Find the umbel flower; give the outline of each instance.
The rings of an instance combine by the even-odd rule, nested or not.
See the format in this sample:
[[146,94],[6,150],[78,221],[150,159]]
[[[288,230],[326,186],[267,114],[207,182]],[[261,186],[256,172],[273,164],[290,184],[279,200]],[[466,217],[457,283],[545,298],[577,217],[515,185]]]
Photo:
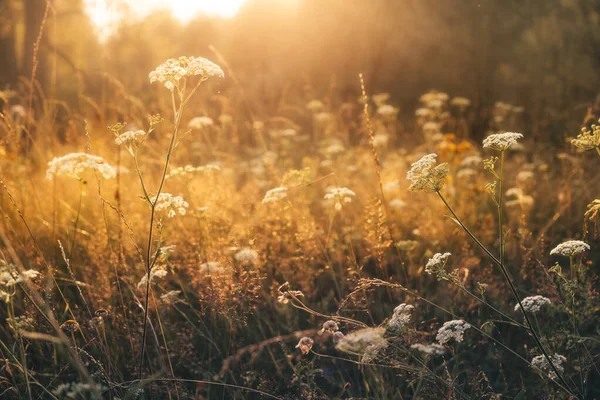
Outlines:
[[[546,304],[551,304],[551,300],[547,298],[540,295],[531,296],[524,298],[521,302],[525,311],[533,313],[540,311],[541,307]],[[515,311],[518,311],[520,307],[518,303],[514,308]]]
[[169,59],[160,65],[148,75],[151,83],[160,82],[164,84],[165,88],[171,90],[179,86],[180,79],[190,76],[199,76],[202,81],[212,77],[224,78],[224,74],[221,68],[216,64],[202,57],[181,57],[177,59]]
[[85,153],[71,153],[61,157],[56,157],[48,163],[49,168],[46,173],[46,179],[50,180],[57,176],[70,176],[77,179],[81,179],[80,175],[87,170],[94,170],[100,173],[103,178],[108,179],[114,178],[117,175],[115,169],[105,162],[101,157],[92,155]]
[[204,116],[198,116],[200,117],[195,117],[190,120],[188,124],[188,128],[195,129],[199,130],[206,127],[211,126],[215,123],[214,122],[210,117]]
[[440,344],[444,344],[453,339],[458,342],[463,342],[464,332],[472,326],[463,320],[452,320],[444,323],[442,327],[438,331],[436,339]]
[[431,275],[436,275],[439,281],[441,280],[447,275],[445,269],[446,264],[451,253],[447,252],[443,254],[441,253],[436,253],[433,257],[429,259],[425,267],[425,272]]
[[161,193],[158,197],[154,196],[151,200],[152,204],[156,204],[155,207],[156,212],[167,211],[167,217],[170,218],[175,217],[177,214],[184,215],[186,214],[186,210],[190,205],[180,196],[174,196],[168,193]]
[[335,188],[330,188],[327,193],[324,197],[325,200],[330,200],[335,202],[335,207],[334,205],[336,211],[340,211],[343,205],[351,202],[353,197],[355,196],[355,192],[347,188],[343,187],[339,187]]
[[489,136],[483,140],[483,148],[488,148],[499,151],[504,151],[508,149],[512,145],[517,144],[518,139],[523,138],[523,135],[519,133],[509,132],[498,134],[493,134]]
[[403,303],[394,309],[394,313],[392,317],[389,322],[389,326],[390,330],[395,332],[399,332],[403,330],[407,327],[411,320],[411,313],[413,309],[414,311],[414,306]]
[[422,157],[421,159],[411,165],[411,167],[407,174],[407,179],[412,182],[409,188],[410,191],[437,192],[442,188],[448,175],[449,171],[448,167],[446,163],[436,164],[437,154],[432,153]]
[[288,188],[286,187],[277,187],[266,192],[266,193],[262,201],[263,204],[278,202],[278,201],[287,197]]
[[582,253],[588,250],[590,250],[590,246],[586,243],[582,241],[576,240],[570,240],[560,244],[550,251],[550,255],[558,255],[571,257]]
[[145,138],[146,132],[142,130],[138,130],[134,131],[127,131],[118,135],[115,139],[115,143],[118,145],[135,146]]
[[[553,379],[557,378],[556,374],[550,366],[545,356],[540,355],[533,358],[531,362],[532,366],[533,366],[547,373]],[[554,354],[551,358],[553,363],[556,368],[561,374],[564,372],[564,367],[561,365],[567,361],[566,357],[558,354]]]

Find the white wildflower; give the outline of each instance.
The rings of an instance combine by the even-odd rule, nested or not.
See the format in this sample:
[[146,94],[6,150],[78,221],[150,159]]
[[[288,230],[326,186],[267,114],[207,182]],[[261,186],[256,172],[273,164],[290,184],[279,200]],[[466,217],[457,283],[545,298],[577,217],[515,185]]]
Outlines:
[[381,115],[383,117],[392,118],[396,116],[399,110],[396,108],[390,105],[385,104],[380,106],[379,106],[377,110],[377,114]]
[[[161,279],[165,277],[167,275],[168,271],[165,269],[161,267],[156,267],[154,268],[153,268],[150,274],[150,283],[157,279]],[[140,281],[138,282],[137,287],[138,289],[147,284],[148,279],[148,275],[145,273]]]
[[[552,369],[545,356],[540,355],[533,358],[531,362],[532,366],[533,366],[547,373],[552,379],[556,379],[557,376],[553,369]],[[567,362],[567,358],[559,354],[555,354],[551,357],[552,363],[561,375],[564,371],[562,364]]]
[[213,120],[209,117],[205,116],[198,116],[200,117],[195,117],[190,120],[188,124],[188,127],[192,129],[200,130],[206,127],[212,126],[214,124]]
[[254,250],[250,248],[246,247],[237,252],[234,256],[235,260],[241,263],[251,264],[255,262],[258,258],[258,253]]
[[493,134],[487,137],[483,141],[483,148],[490,148],[499,151],[504,151],[508,149],[512,145],[516,145],[519,139],[523,138],[523,135],[520,133],[508,132],[498,134]]
[[337,187],[335,188],[330,188],[327,193],[324,197],[324,199],[334,202],[334,206],[337,211],[342,209],[343,204],[347,204],[351,202],[353,197],[355,196],[355,192],[347,188],[343,187]]
[[71,153],[61,157],[56,157],[48,163],[49,168],[46,173],[46,179],[51,180],[53,177],[62,175],[74,177],[77,179],[82,179],[79,175],[88,170],[94,170],[100,173],[104,179],[110,179],[116,176],[116,170],[98,156],[94,156],[86,153]]
[[386,92],[381,92],[383,93],[374,94],[372,97],[372,99],[377,106],[381,106],[387,103],[387,102],[390,98],[390,94]]
[[[540,311],[541,307],[546,304],[551,304],[551,300],[547,298],[540,295],[531,296],[524,298],[521,302],[525,311],[533,313]],[[520,308],[519,304],[516,304],[514,308],[515,311],[518,311]]]
[[405,329],[411,321],[411,313],[414,309],[414,306],[403,303],[394,309],[393,315],[389,322],[389,329],[395,332],[399,332]]
[[177,290],[173,290],[161,295],[160,300],[162,303],[169,304],[173,304],[181,301],[182,300],[178,298],[181,293],[181,291]]
[[324,105],[320,100],[314,99],[315,100],[311,100],[306,106],[307,109],[315,113],[321,111],[324,107]]
[[560,244],[550,251],[550,255],[559,255],[571,257],[572,256],[578,255],[588,250],[590,250],[590,246],[586,243],[582,241],[576,240],[570,240]]
[[224,74],[221,68],[216,64],[202,57],[181,57],[177,59],[170,59],[161,64],[153,71],[149,75],[150,83],[159,82],[164,84],[165,88],[171,90],[178,86],[181,79],[190,76],[199,76],[203,80],[213,77],[218,77],[223,78]]
[[408,190],[417,191],[423,191],[427,192],[432,191],[439,191],[444,184],[449,172],[448,165],[444,163],[436,165],[437,154],[433,153],[422,157],[419,161],[413,163],[407,174],[407,179],[412,182]]
[[450,104],[464,110],[465,109],[469,106],[470,106],[471,102],[470,100],[464,97],[454,97],[450,102]]
[[134,131],[127,131],[118,135],[115,139],[115,143],[118,145],[131,145],[135,146],[140,142],[146,137],[146,132],[142,130],[138,130]]
[[373,141],[372,139],[373,146],[378,147],[386,147],[388,144],[389,140],[389,136],[386,134],[377,134],[373,136]]
[[155,204],[155,212],[167,211],[167,218],[173,218],[178,214],[185,215],[189,206],[189,204],[180,196],[174,196],[169,193],[161,193],[158,197],[154,196],[151,200],[152,203]]
[[463,320],[452,320],[444,323],[443,326],[439,329],[437,334],[436,339],[440,344],[444,344],[453,339],[458,342],[462,342],[463,340],[464,332],[472,326]]
[[286,187],[277,187],[266,192],[266,193],[262,201],[263,204],[277,202],[287,197],[288,188]]
[[433,115],[433,111],[431,109],[422,107],[424,108],[418,108],[415,112],[415,116],[419,117],[420,118],[427,118],[432,116]]
[[222,266],[221,266],[220,262],[210,261],[212,262],[206,262],[200,265],[200,269],[202,272],[211,274],[222,270]]

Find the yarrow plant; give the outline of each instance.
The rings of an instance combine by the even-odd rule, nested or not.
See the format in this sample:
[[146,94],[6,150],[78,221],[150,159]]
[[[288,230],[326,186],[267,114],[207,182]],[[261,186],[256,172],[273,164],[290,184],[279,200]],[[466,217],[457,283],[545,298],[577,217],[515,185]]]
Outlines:
[[407,179],[412,182],[409,188],[410,191],[433,192],[438,192],[443,187],[449,172],[448,165],[445,163],[437,164],[436,159],[438,155],[433,153],[422,157],[421,159],[411,165],[411,167],[407,174]]
[[151,200],[152,203],[155,204],[155,212],[167,212],[167,218],[174,218],[177,214],[181,215],[185,215],[189,206],[189,204],[180,196],[174,196],[169,193],[161,193],[158,197],[154,196]]
[[523,138],[523,135],[521,133],[509,132],[504,132],[506,133],[493,134],[487,137],[483,141],[483,148],[488,148],[502,152],[506,150],[511,146],[517,144],[518,140]]
[[69,176],[81,180],[81,174],[88,170],[93,170],[98,172],[103,178],[108,179],[114,178],[116,175],[116,170],[107,163],[105,162],[103,158],[85,153],[71,153],[61,157],[56,157],[48,163],[49,168],[46,173],[46,179],[50,180],[57,176]]
[[405,329],[411,321],[411,313],[414,309],[414,306],[403,303],[394,309],[393,315],[389,322],[389,327],[391,331],[395,332],[399,332]]
[[[524,298],[521,302],[525,311],[533,313],[540,311],[542,306],[546,304],[551,304],[551,300],[547,298],[540,295],[535,295],[537,296],[532,296]],[[520,305],[516,304],[513,310],[517,311],[520,309]]]
[[429,344],[415,344],[411,345],[411,348],[427,355],[443,355],[446,351],[446,349],[441,345],[436,343],[433,343]]
[[[551,369],[546,357],[540,355],[533,358],[531,362],[531,365],[539,369],[548,374],[551,379],[556,379],[557,377],[556,373]],[[566,357],[558,354],[554,354],[551,358],[554,365],[559,372],[562,373],[564,372],[564,368],[562,364],[567,362]]]
[[216,64],[202,57],[181,57],[177,59],[170,59],[166,61],[149,74],[150,83],[159,82],[164,84],[165,88],[172,90],[179,87],[181,79],[185,77],[198,76],[203,80],[214,77],[224,78],[223,70]]
[[287,187],[277,187],[266,192],[266,193],[262,201],[263,204],[274,203],[279,201],[287,197],[288,189]]
[[324,197],[325,200],[334,201],[334,206],[336,211],[341,211],[343,204],[347,204],[352,201],[352,197],[355,197],[356,193],[347,188],[343,187],[338,187],[336,188],[330,188],[327,193]]
[[463,340],[465,331],[472,327],[472,326],[463,320],[452,320],[444,323],[437,333],[436,339],[440,344],[444,344],[453,339],[457,342],[462,342]]
[[578,148],[582,150],[587,150],[596,149],[600,155],[600,126],[594,124],[591,126],[591,130],[586,127],[582,128],[581,133],[574,139],[572,139],[571,143]]
[[581,254],[585,251],[590,250],[590,246],[586,243],[582,241],[576,240],[570,240],[560,244],[550,251],[550,255],[557,255],[571,257]]

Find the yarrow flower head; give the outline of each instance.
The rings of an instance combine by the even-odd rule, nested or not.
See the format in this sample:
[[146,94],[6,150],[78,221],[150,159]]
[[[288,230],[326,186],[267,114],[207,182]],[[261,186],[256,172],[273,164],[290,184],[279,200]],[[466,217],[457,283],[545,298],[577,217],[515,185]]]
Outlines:
[[70,176],[77,179],[81,179],[80,175],[87,170],[93,170],[99,172],[102,177],[106,179],[110,179],[116,177],[116,170],[107,163],[99,156],[95,156],[85,153],[71,153],[61,157],[56,157],[48,163],[49,168],[46,173],[46,179],[50,180],[57,176]]
[[436,253],[433,257],[429,259],[425,267],[425,272],[430,275],[436,275],[439,280],[443,279],[446,275],[445,267],[448,259],[451,254],[447,252],[443,254],[441,253]]
[[438,331],[436,339],[440,344],[444,344],[453,339],[458,342],[463,342],[464,332],[472,326],[463,320],[452,320],[444,323],[442,327]]
[[278,201],[283,199],[287,197],[288,188],[286,187],[278,187],[267,191],[262,201],[263,204],[278,202]]
[[118,145],[134,146],[143,140],[146,136],[146,132],[142,130],[137,130],[135,131],[127,131],[118,135],[115,139],[115,143]]
[[[153,268],[150,274],[150,283],[151,283],[157,279],[161,279],[165,277],[168,273],[168,271],[162,267],[156,267],[154,268]],[[144,274],[141,280],[138,282],[137,287],[138,289],[147,284],[148,280],[148,275]]]
[[437,154],[432,153],[422,157],[421,159],[413,163],[407,174],[407,179],[412,182],[409,188],[412,191],[435,192],[439,191],[443,187],[449,172],[448,167],[446,163],[438,164],[436,165]]
[[445,348],[441,345],[436,343],[433,343],[429,344],[415,344],[411,345],[411,348],[427,355],[442,355],[446,352]]
[[180,196],[174,196],[169,193],[161,193],[158,197],[154,196],[151,200],[152,203],[155,204],[155,212],[167,211],[167,218],[173,218],[178,214],[185,215],[189,206],[189,204]]
[[[540,295],[531,296],[524,298],[521,302],[525,311],[533,313],[540,311],[541,307],[546,304],[551,304],[551,300],[547,298]],[[520,308],[519,304],[516,304],[514,308],[515,311],[518,311]]]
[[212,126],[214,124],[213,120],[209,117],[205,116],[202,116],[198,117],[192,118],[188,124],[188,128],[195,129],[199,130],[209,126]]
[[384,104],[380,106],[379,106],[377,110],[377,114],[381,115],[383,117],[390,118],[394,118],[397,114],[399,110],[391,105]]
[[392,317],[389,322],[389,326],[390,330],[395,332],[399,332],[403,330],[407,327],[411,320],[411,312],[414,310],[414,306],[403,303],[394,309],[394,313]]
[[351,202],[353,197],[355,197],[355,192],[347,188],[343,187],[337,187],[335,188],[330,188],[327,193],[324,197],[325,200],[330,200],[334,202],[335,206],[335,210],[340,211],[342,208],[343,204],[347,204]]
[[588,250],[590,250],[590,246],[586,243],[582,241],[576,240],[570,240],[560,244],[550,251],[550,255],[557,255],[566,256],[570,257],[578,255]]
[[202,57],[181,57],[177,59],[169,59],[160,65],[148,75],[151,83],[160,82],[164,84],[165,88],[171,90],[178,86],[181,79],[190,76],[200,76],[201,80],[205,80],[211,77],[215,77],[224,78],[223,70],[216,64]]
[[241,263],[250,264],[255,263],[258,258],[258,253],[254,250],[250,248],[246,247],[237,252],[234,256],[235,260]]
[[[552,379],[556,379],[557,376],[553,369],[552,369],[545,356],[540,355],[533,358],[531,362],[532,366],[533,366],[547,373]],[[551,358],[553,364],[561,375],[564,371],[562,364],[567,362],[566,357],[558,354],[554,354]]]
[[483,148],[490,148],[494,150],[500,151],[504,151],[508,149],[512,145],[516,145],[518,140],[523,138],[523,135],[520,133],[508,132],[498,134],[493,134],[487,137],[483,141]]

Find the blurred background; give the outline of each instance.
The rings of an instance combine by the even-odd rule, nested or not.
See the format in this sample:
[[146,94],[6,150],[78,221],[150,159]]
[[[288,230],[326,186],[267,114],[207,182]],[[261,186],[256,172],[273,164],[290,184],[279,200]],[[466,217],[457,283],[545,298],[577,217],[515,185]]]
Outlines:
[[[82,94],[98,100],[107,86],[107,79],[116,79],[133,95],[145,102],[151,97],[147,73],[167,58],[183,55],[204,56],[213,60],[217,58],[210,45],[226,60],[237,79],[255,101],[251,106],[255,113],[271,113],[283,99],[300,93],[308,99],[325,96],[329,93],[310,93],[315,89],[332,91],[344,101],[359,97],[358,72],[364,73],[368,91],[389,92],[402,113],[412,113],[419,95],[432,88],[473,99],[475,107],[484,108],[499,100],[525,107],[533,136],[549,135],[549,140],[562,141],[566,120],[583,118],[597,95],[600,57],[599,0],[498,1],[489,0],[456,2],[425,0],[231,0],[225,1],[53,0],[46,11],[46,0],[0,0],[0,86],[16,87],[22,77],[31,78],[34,47],[41,23],[47,14],[37,58],[36,77],[47,96],[65,101],[72,107],[80,107]],[[486,123],[473,124],[473,134],[477,139],[484,134]],[[220,88],[226,91],[231,78]]]

